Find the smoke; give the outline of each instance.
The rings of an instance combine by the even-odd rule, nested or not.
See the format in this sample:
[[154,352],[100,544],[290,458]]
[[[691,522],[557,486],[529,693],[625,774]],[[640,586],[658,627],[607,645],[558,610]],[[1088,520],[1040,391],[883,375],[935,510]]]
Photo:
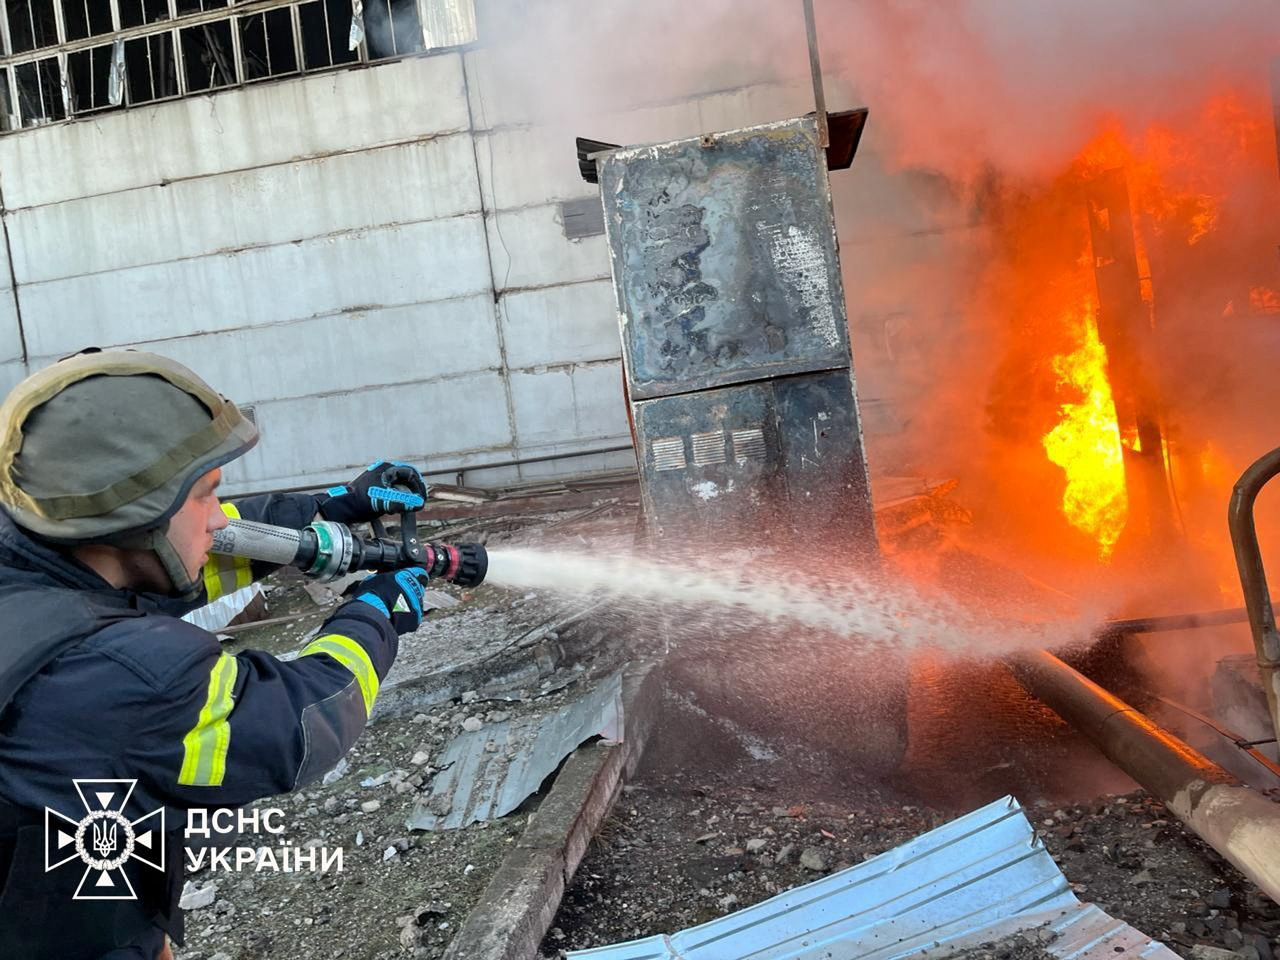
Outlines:
[[1280,54],[1280,18],[1270,0],[1168,0],[1117,4],[1108,0],[1020,0],[970,0],[960,3],[903,0],[893,3],[828,3],[822,9],[825,51],[834,67],[873,108],[894,166],[938,169],[971,182],[991,167],[1015,177],[1053,177],[1097,131],[1099,116],[1116,116],[1133,132],[1169,118],[1210,91],[1234,87],[1265,96],[1268,60]]
[[[1280,199],[1268,88],[1268,66],[1280,51],[1280,22],[1272,0],[1174,0],[1119,4],[1105,0],[967,0],[958,4],[920,0],[816,0],[829,108],[867,105],[872,115],[854,167],[831,178],[872,474],[961,478],[957,497],[976,510],[975,532],[1023,549],[1036,572],[1066,587],[1078,567],[1099,572],[1096,544],[1060,516],[1064,477],[1040,446],[1063,402],[1052,360],[1074,346],[1067,321],[1091,292],[1081,157],[1091,150],[1096,170],[1128,165],[1139,229],[1148,243],[1157,332],[1152,350],[1153,386],[1163,401],[1183,523],[1225,557],[1223,511],[1231,478],[1275,441],[1264,411],[1280,400],[1280,381],[1270,371],[1280,287],[1274,250]],[[653,0],[647,4],[526,1],[478,5],[480,46],[473,54],[475,120],[480,127],[533,126],[564,140],[567,159],[547,175],[544,196],[582,195],[567,153],[573,134],[637,144],[800,115],[812,109],[801,0]],[[1229,570],[1215,561],[1209,580],[1229,582]],[[1209,232],[1190,244],[1190,226],[1203,221]]]
[[[953,4],[914,2],[819,5],[824,59],[836,80],[827,100],[855,99],[873,108],[863,147],[849,176],[833,175],[860,389],[869,406],[873,470],[959,477],[982,533],[1026,547],[1025,561],[1064,586],[1085,566],[1097,572],[1095,545],[1061,518],[1062,473],[1046,461],[1039,439],[1054,426],[1062,401],[1052,359],[1073,349],[1071,318],[1094,293],[1082,183],[1109,167],[1126,167],[1140,241],[1146,245],[1155,325],[1148,371],[1163,408],[1182,523],[1195,547],[1211,541],[1215,557],[1176,572],[1179,583],[1195,568],[1217,587],[1230,581],[1224,517],[1230,482],[1248,462],[1278,441],[1265,411],[1279,399],[1269,358],[1275,355],[1274,313],[1259,306],[1280,284],[1274,250],[1280,194],[1267,85],[1270,61],[1280,53],[1280,17],[1264,2],[1125,4],[990,1]],[[1134,577],[1109,588],[1134,602]],[[1148,564],[1138,579],[1157,580],[1170,572]],[[877,425],[877,399],[888,413]]]

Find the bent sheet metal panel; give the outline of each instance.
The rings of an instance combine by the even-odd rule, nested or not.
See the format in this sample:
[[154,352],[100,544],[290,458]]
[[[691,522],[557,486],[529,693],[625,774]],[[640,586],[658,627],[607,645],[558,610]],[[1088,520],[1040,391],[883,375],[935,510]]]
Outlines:
[[936,956],[962,946],[990,939],[992,931],[1000,937],[1047,923],[1061,928],[1059,938],[1045,948],[1063,958],[1112,957],[1116,944],[1138,947],[1143,957],[1173,960],[1173,953],[1094,908],[1080,904],[1013,797],[1004,798],[866,862],[706,924],[674,934],[570,953],[568,957],[600,960],[893,960],[927,951]]
[[[405,824],[410,829],[431,830],[454,829],[473,823],[507,815],[534,793],[569,753],[596,734],[611,740],[621,740],[623,731],[621,671],[607,678],[589,694],[551,714],[521,717],[458,735],[447,747],[441,762],[443,768],[435,778],[430,797],[418,802]],[[485,750],[488,742],[497,744],[496,752]]]

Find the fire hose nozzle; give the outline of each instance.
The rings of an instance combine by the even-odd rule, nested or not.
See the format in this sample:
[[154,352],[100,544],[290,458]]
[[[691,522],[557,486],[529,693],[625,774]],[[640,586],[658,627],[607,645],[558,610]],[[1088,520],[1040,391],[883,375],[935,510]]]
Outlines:
[[446,544],[435,542],[424,544],[429,561],[424,565],[431,577],[439,577],[464,588],[477,586],[484,581],[488,567],[487,549],[479,543]]
[[406,527],[401,541],[377,538],[367,539],[355,536],[347,525],[331,521],[316,521],[300,531],[242,519],[231,519],[227,526],[215,532],[212,552],[296,567],[310,579],[331,581],[360,570],[376,572],[422,566],[431,579],[441,578],[463,587],[475,587],[484,581],[488,568],[488,556],[485,547],[478,543],[419,542],[412,528]]

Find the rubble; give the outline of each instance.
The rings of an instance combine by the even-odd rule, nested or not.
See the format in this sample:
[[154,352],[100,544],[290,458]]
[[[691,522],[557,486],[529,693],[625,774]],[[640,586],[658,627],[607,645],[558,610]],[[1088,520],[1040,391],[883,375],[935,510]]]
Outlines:
[[[188,917],[188,946],[176,951],[178,960],[211,960],[218,952],[235,960],[270,956],[287,946],[297,960],[315,957],[440,958],[525,828],[529,806],[495,821],[407,838],[405,823],[417,803],[434,802],[437,816],[448,815],[450,802],[431,797],[448,743],[470,725],[489,743],[493,727],[574,701],[591,683],[589,671],[574,671],[571,660],[559,659],[551,675],[535,670],[490,686],[473,678],[445,699],[406,699],[371,725],[348,757],[319,782],[297,793],[258,804],[285,810],[288,842],[300,846],[345,848],[343,872],[234,876],[194,873],[188,891],[219,881],[208,903]],[[721,770],[676,762],[646,771],[625,787],[612,817],[591,843],[542,947],[545,955],[696,925],[859,862],[954,816],[955,810],[922,803],[926,782],[865,783],[856,779],[820,788],[805,757],[788,755],[726,777]],[[1057,803],[1029,807],[1049,850],[1074,885],[1075,893],[1190,956],[1196,946],[1228,951],[1233,960],[1275,960],[1280,913],[1158,805],[1140,793],[1075,804]],[[432,661],[459,649],[503,650],[513,637],[529,638],[524,655],[530,662],[566,640],[553,628],[557,615],[545,597],[511,597],[486,585],[461,606],[437,613],[419,633],[406,638],[393,676],[422,675]],[[229,644],[287,652],[323,619],[321,610],[297,621],[245,632]],[[971,956],[1005,960],[1041,960],[1049,955],[1035,938],[1022,935],[972,949]],[[989,788],[992,773],[959,782],[955,797]]]
[[816,872],[824,872],[828,869],[827,865],[827,861],[822,852],[818,848],[808,847],[801,854],[799,860],[800,865],[808,870]]
[[[721,772],[667,772],[633,783],[579,868],[552,923],[564,937],[544,942],[543,953],[579,950],[694,926],[812,881],[815,873],[801,862],[804,854],[814,853],[835,866],[857,864],[951,819],[956,812],[924,806],[864,784],[831,789],[782,783],[762,764],[730,777]],[[1205,960],[1266,960],[1280,947],[1280,910],[1146,794],[1140,792],[1075,804],[1032,804],[1027,812],[1076,895],[1190,958],[1197,946],[1224,952],[1193,954]],[[967,956],[1007,960],[1035,960],[1048,956],[1042,945],[1022,935],[971,950]],[[722,844],[743,847],[743,856],[689,855],[709,818],[718,817]],[[776,854],[757,842],[772,828]],[[800,816],[778,816],[801,805]]]
[[218,887],[217,882],[210,882],[203,885],[198,885],[192,881],[187,881],[182,892],[179,904],[180,908],[186,910],[197,910],[213,905],[217,897]]

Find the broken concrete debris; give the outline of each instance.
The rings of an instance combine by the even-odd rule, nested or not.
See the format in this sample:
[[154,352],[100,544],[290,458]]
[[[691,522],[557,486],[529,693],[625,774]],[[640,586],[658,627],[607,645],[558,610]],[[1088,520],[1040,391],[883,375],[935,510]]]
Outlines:
[[193,881],[187,881],[182,892],[179,905],[182,910],[195,910],[204,908],[213,904],[217,898],[218,886],[216,882],[211,881],[203,885],[198,885]]

